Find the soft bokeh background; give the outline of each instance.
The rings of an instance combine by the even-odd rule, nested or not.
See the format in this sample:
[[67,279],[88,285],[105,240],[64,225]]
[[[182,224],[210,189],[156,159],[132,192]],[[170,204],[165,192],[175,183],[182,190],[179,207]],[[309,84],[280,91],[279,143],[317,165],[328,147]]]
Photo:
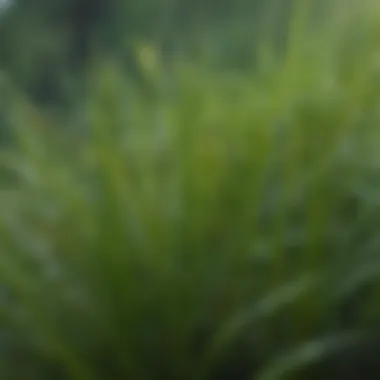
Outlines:
[[4,0],[0,1],[0,378],[6,380],[125,380],[187,380],[378,379],[380,343],[380,165],[380,7],[375,0]]

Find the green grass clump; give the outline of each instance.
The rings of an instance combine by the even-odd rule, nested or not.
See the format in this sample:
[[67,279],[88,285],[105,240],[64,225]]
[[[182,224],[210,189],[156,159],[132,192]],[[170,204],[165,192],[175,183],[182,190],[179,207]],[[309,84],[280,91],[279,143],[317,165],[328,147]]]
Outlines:
[[285,52],[278,57],[263,42],[254,74],[236,74],[214,71],[202,65],[179,62],[173,70],[170,90],[162,79],[157,51],[145,51],[141,63],[152,86],[152,96],[148,99],[133,89],[115,64],[103,63],[92,77],[81,137],[55,131],[26,101],[18,97],[11,112],[17,146],[3,151],[2,163],[12,176],[1,188],[0,245],[0,275],[3,294],[1,306],[0,368],[3,379],[62,379],[85,380],[120,379],[223,379],[348,378],[348,373],[336,372],[345,360],[352,376],[352,366],[369,356],[379,324],[379,267],[380,177],[378,172],[379,116],[378,8],[362,3],[361,13],[349,16],[342,12],[322,28],[305,30],[306,8],[295,14]]

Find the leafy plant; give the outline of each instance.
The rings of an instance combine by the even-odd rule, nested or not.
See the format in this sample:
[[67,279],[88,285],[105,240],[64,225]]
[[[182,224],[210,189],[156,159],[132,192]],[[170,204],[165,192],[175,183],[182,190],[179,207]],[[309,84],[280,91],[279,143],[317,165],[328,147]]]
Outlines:
[[[359,352],[377,331],[380,311],[377,306],[379,265],[377,227],[379,219],[378,134],[378,7],[362,2],[363,18],[356,16],[332,18],[331,24],[310,28],[307,1],[302,1],[293,19],[285,52],[280,57],[263,41],[255,74],[239,74],[209,69],[207,65],[178,61],[171,73],[171,87],[161,71],[159,53],[149,49],[152,64],[140,63],[152,86],[152,96],[147,98],[130,85],[115,62],[101,62],[92,69],[82,138],[55,130],[29,102],[15,93],[11,115],[17,145],[3,154],[2,163],[14,176],[2,187],[0,227],[0,276],[3,290],[2,307],[1,369],[5,379],[72,379],[79,380],[124,379],[251,379],[270,380],[301,377],[308,378],[319,373],[316,363],[355,348]],[[354,31],[361,44],[346,41]]]

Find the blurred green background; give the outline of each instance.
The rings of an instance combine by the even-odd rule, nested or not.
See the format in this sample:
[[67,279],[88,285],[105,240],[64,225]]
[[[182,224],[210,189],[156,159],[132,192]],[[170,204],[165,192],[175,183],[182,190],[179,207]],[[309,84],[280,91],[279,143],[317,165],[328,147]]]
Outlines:
[[2,0],[0,4],[0,376],[4,380],[122,380],[179,379],[187,380],[378,379],[380,375],[380,238],[380,132],[380,6],[373,0]]
[[72,101],[78,93],[82,93],[87,70],[94,55],[103,55],[121,60],[126,72],[133,77],[138,77],[139,71],[133,56],[135,45],[141,41],[153,43],[167,58],[181,55],[187,56],[206,55],[214,64],[232,67],[243,67],[252,64],[253,47],[258,36],[268,28],[263,21],[270,21],[275,30],[284,32],[283,26],[288,20],[293,4],[292,0],[277,1],[249,0],[194,1],[180,0],[143,0],[139,1],[117,0],[59,0],[16,1],[8,0],[8,5],[1,16],[1,65],[9,74],[15,82],[25,88],[35,101],[54,105]]

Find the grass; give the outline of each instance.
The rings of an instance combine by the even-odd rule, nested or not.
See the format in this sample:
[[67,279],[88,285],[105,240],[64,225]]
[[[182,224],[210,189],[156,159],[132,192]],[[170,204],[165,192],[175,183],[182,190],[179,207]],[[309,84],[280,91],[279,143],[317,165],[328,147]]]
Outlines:
[[[144,53],[141,64],[153,88],[149,99],[131,87],[117,64],[104,62],[93,69],[85,113],[86,124],[80,137],[56,130],[27,101],[16,94],[11,110],[16,146],[3,151],[2,166],[13,176],[2,186],[0,226],[0,275],[3,292],[1,311],[0,368],[4,379],[62,379],[85,380],[120,379],[243,379],[350,378],[369,346],[375,352],[379,318],[379,242],[377,228],[380,217],[380,178],[378,174],[379,119],[378,10],[371,2],[362,4],[359,13],[340,14],[316,29],[306,29],[307,8],[295,14],[285,52],[279,57],[263,42],[255,73],[241,74],[212,70],[204,64],[178,62],[172,72],[172,85],[169,89],[160,71],[158,54],[154,49]],[[345,360],[350,373],[339,372],[340,361]]]

